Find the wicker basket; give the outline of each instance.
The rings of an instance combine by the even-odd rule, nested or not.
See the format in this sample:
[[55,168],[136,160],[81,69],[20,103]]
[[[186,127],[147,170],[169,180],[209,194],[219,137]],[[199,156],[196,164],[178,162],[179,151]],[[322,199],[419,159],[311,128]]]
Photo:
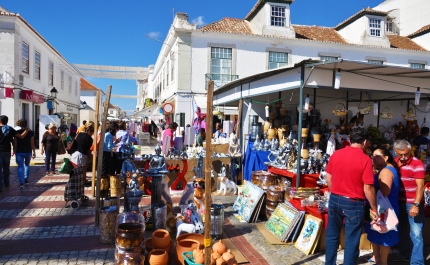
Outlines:
[[347,115],[348,111],[347,109],[346,111],[345,105],[342,103],[337,103],[335,107],[336,108],[332,110],[332,113],[336,116],[343,116]]
[[380,118],[385,119],[391,119],[393,118],[393,114],[390,108],[389,107],[385,107],[384,110],[385,111],[380,112]]
[[416,115],[414,113],[412,108],[409,108],[408,112],[407,113],[402,115],[406,121],[415,121],[416,119]]
[[[358,110],[360,114],[365,115],[369,114],[371,109],[370,103],[368,102],[367,101],[367,105],[368,106],[364,107],[365,104],[366,102],[361,101],[358,106]],[[364,104],[362,104],[363,102]]]

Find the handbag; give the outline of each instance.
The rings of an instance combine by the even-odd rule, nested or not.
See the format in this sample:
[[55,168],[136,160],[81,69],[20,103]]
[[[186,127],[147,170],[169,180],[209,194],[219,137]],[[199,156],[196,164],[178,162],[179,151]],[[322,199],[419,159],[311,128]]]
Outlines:
[[77,151],[78,147],[77,142],[74,140],[77,138],[75,138],[67,145],[66,150],[68,154],[72,154]]
[[62,155],[66,153],[66,150],[64,145],[62,141],[59,141],[58,144],[57,154]]
[[388,198],[383,196],[383,195],[380,190],[377,193],[376,197],[377,201],[377,206],[379,217],[380,218],[376,221],[371,223],[371,229],[372,229],[380,233],[385,233],[390,231],[393,230],[397,231],[397,226],[399,222],[396,214]]
[[71,171],[73,167],[68,158],[63,158],[63,162],[59,169],[59,172],[62,173],[66,174],[70,174]]

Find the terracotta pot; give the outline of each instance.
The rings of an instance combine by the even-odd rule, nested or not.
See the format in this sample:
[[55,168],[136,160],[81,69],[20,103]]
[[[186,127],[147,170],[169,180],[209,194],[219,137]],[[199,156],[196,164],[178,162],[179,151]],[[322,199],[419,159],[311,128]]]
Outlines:
[[170,243],[171,240],[170,235],[168,231],[163,229],[157,229],[152,233],[151,242],[152,240],[152,245],[154,249],[164,249],[168,247]]
[[227,263],[227,265],[238,265],[237,260],[236,262],[235,258],[230,259]]
[[268,129],[269,131],[270,125],[271,125],[269,121],[265,121],[263,125],[263,132],[266,133],[267,133]]
[[270,128],[267,132],[267,138],[270,142],[271,140],[271,139],[276,137],[276,130],[272,128]]
[[204,264],[205,262],[205,256],[203,252],[201,252],[197,254],[194,258],[194,262],[197,264]]
[[308,136],[309,128],[302,128],[302,138],[307,138]]
[[185,233],[187,234],[182,234],[176,238],[177,243],[178,242],[184,239],[191,239],[195,240],[201,244],[199,245],[204,245],[204,235],[195,233]]
[[320,142],[321,136],[321,134],[313,134],[313,138],[314,142]]
[[[153,239],[149,238],[144,241],[144,243],[145,249],[149,252],[155,248],[152,245],[152,240]],[[170,253],[170,251],[173,247],[174,244],[173,241],[172,239],[169,244],[166,248],[163,249],[166,250],[167,253]]]
[[154,249],[149,253],[148,260],[150,265],[166,265],[168,262],[168,254],[165,250],[159,249]]
[[308,159],[309,157],[309,153],[308,149],[304,148],[302,149],[301,150],[301,157],[304,159]]
[[235,257],[232,253],[230,249],[226,252],[224,253],[223,253],[222,257],[228,264],[228,261],[235,258]]
[[191,239],[183,239],[179,241],[178,240],[176,247],[176,254],[177,264],[184,264],[184,257],[183,259],[182,253],[186,252],[190,252],[194,249],[198,248],[202,249],[203,244],[202,246],[198,241]]
[[227,251],[227,247],[226,246],[222,241],[223,240],[219,240],[219,241],[215,243],[212,247],[212,250],[215,252],[217,252],[222,255],[224,253]]
[[218,258],[216,261],[216,265],[226,265],[226,262],[224,261],[222,257]]
[[217,251],[215,251],[211,254],[211,258],[215,261],[217,261],[215,260],[221,257],[221,253],[220,255]]

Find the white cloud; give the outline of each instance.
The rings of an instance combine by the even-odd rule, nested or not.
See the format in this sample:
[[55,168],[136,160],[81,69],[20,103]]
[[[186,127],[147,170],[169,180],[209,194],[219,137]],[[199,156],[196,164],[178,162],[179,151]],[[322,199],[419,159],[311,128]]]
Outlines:
[[154,38],[158,38],[160,36],[160,32],[149,32],[147,35],[150,37]]
[[206,21],[205,23],[203,19],[204,17],[202,16],[198,16],[198,17],[194,19],[191,21],[193,24],[197,24],[197,26],[201,26],[205,24],[206,24]]

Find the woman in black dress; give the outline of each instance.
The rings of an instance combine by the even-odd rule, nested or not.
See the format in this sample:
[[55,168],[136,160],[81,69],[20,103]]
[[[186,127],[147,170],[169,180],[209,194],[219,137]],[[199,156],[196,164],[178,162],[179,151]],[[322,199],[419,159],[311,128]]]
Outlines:
[[56,174],[55,169],[56,156],[58,151],[58,145],[60,137],[57,133],[57,125],[51,122],[48,127],[48,132],[43,135],[42,142],[42,147],[41,152],[42,156],[45,152],[45,160],[46,174]]

